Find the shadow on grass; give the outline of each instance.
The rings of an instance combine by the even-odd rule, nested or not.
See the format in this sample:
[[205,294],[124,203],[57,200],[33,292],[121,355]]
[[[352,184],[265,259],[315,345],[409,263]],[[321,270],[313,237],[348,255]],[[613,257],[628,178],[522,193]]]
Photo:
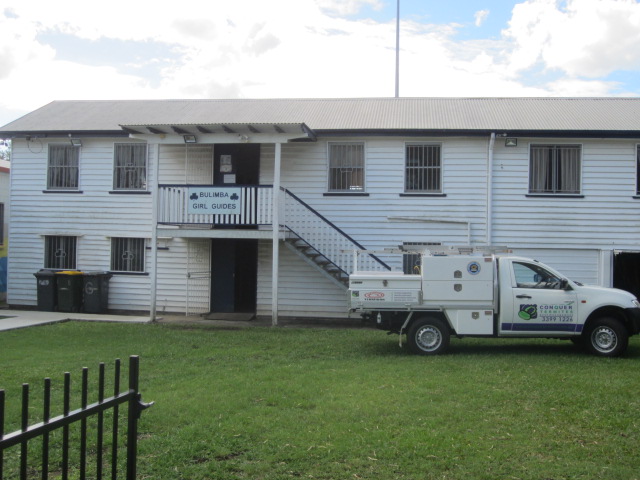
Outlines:
[[[463,339],[452,339],[449,349],[442,355],[449,356],[498,356],[531,355],[550,357],[565,357],[570,356],[577,357],[598,358],[588,353],[584,348],[574,345],[570,340],[542,339],[488,339],[467,338]],[[400,357],[414,355],[409,349],[404,338],[400,348],[397,335],[392,335],[386,338],[382,338],[365,346],[366,352],[371,354]],[[640,361],[640,345],[635,341],[619,359]]]

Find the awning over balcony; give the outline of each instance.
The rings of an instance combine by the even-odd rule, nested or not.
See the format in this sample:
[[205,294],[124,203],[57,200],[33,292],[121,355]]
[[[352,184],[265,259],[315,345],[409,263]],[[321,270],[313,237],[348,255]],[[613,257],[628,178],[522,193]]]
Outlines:
[[238,143],[259,142],[275,137],[285,137],[287,141],[316,141],[316,134],[304,123],[257,123],[249,124],[229,123],[223,124],[217,123],[215,124],[133,124],[119,125],[123,130],[132,136],[162,135],[167,136],[182,136],[182,141],[189,143],[210,143],[218,141],[228,143],[235,138]]

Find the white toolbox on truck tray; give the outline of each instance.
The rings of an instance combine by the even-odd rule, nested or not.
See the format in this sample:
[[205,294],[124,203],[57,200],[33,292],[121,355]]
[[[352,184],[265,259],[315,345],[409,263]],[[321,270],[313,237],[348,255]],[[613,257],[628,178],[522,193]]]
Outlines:
[[422,296],[420,275],[404,275],[400,272],[361,272],[350,276],[351,302],[352,307],[377,308],[405,308],[410,305],[414,306],[421,303]]
[[467,303],[472,302],[483,302],[492,303],[494,294],[494,274],[492,257],[455,257],[435,256],[433,257],[424,257],[422,268],[424,303],[436,302],[438,303],[459,302]]

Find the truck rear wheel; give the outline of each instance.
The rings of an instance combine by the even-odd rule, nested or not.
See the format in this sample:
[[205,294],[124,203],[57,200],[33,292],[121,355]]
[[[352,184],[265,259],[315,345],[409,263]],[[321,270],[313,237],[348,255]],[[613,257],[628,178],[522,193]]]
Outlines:
[[606,357],[613,357],[621,355],[626,349],[628,345],[628,333],[624,325],[619,321],[610,317],[604,317],[598,319],[590,324],[585,333],[585,343],[589,351],[596,355]]
[[449,347],[450,336],[448,328],[441,320],[434,318],[423,318],[415,321],[408,330],[407,339],[409,349],[414,353],[422,355],[433,355],[442,353]]

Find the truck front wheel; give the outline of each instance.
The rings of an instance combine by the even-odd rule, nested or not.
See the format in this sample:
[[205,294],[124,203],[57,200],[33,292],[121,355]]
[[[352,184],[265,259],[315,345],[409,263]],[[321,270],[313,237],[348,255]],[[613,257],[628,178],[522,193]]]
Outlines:
[[433,318],[425,318],[416,320],[409,329],[407,335],[407,340],[409,348],[413,353],[424,355],[433,355],[443,353],[448,347],[450,339],[449,331],[447,327],[441,320]]
[[628,333],[624,325],[616,319],[609,317],[604,317],[598,319],[590,324],[585,333],[585,343],[589,351],[596,355],[606,357],[613,357],[621,355],[626,349],[628,345]]

